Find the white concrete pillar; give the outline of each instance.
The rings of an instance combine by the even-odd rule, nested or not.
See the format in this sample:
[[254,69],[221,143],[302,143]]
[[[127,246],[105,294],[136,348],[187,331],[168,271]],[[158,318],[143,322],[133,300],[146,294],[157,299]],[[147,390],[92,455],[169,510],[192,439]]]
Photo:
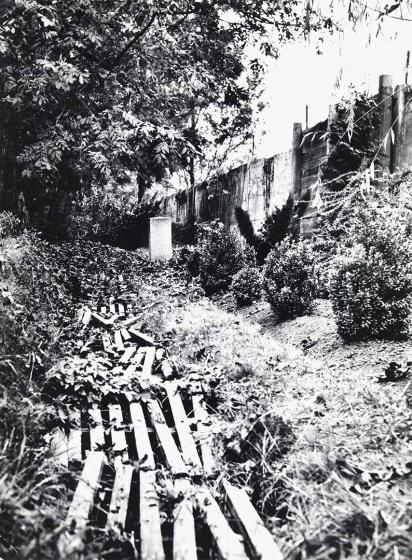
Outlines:
[[172,240],[171,217],[156,217],[154,218],[150,218],[149,252],[151,262],[152,261],[159,260],[167,260],[172,258]]

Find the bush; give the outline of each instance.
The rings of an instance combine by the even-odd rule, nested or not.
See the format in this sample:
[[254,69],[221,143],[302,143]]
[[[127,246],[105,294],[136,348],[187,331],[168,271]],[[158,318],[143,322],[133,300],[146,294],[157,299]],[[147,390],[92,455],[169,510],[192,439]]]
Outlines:
[[199,255],[199,268],[200,282],[206,293],[209,295],[229,288],[233,275],[237,273],[247,262],[247,255],[244,244],[235,231],[227,231],[221,222],[215,221],[204,225],[200,228],[198,249]]
[[234,213],[237,224],[240,232],[250,246],[255,246],[255,234],[253,225],[248,212],[244,210],[240,207],[235,207]]
[[110,192],[103,193],[93,189],[91,193],[76,200],[73,206],[68,227],[68,235],[70,239],[84,238],[131,250],[148,245],[149,219],[160,214],[160,202],[154,197],[147,197],[142,201],[138,202],[137,198],[129,193],[123,192],[116,193]]
[[356,340],[376,338],[398,339],[407,337],[409,330],[409,318],[412,306],[412,248],[411,239],[407,232],[408,223],[403,220],[401,213],[389,208],[375,208],[369,207],[358,211],[352,220],[346,243],[336,259],[336,269],[332,277],[330,291],[339,334],[346,340]]
[[233,278],[231,286],[232,291],[238,306],[245,306],[250,305],[254,302],[259,300],[261,296],[262,286],[262,276],[260,270],[256,267],[245,267],[240,270]]
[[288,233],[294,210],[294,199],[292,194],[290,194],[285,203],[281,208],[275,210],[271,215],[267,217],[261,229],[260,234],[262,238],[267,244],[268,246],[273,248],[275,245],[285,239]]
[[268,300],[279,319],[292,318],[311,313],[313,309],[316,292],[316,283],[314,273],[314,254],[310,246],[304,242],[297,242],[287,239],[280,243],[269,253],[264,270],[263,284]]

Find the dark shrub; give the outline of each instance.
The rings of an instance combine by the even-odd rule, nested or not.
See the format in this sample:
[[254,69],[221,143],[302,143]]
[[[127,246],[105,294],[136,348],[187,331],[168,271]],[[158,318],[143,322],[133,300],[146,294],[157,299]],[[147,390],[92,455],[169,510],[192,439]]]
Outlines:
[[250,305],[261,298],[262,286],[262,276],[260,270],[255,267],[245,267],[235,274],[232,281],[231,288],[237,304],[239,306],[245,306]]
[[292,194],[290,194],[285,203],[281,208],[275,210],[265,221],[261,229],[260,234],[262,238],[267,244],[271,248],[281,241],[287,236],[293,215],[294,209],[294,199]]
[[263,284],[268,300],[279,319],[285,319],[312,313],[316,291],[316,283],[314,273],[314,255],[310,246],[304,242],[295,242],[288,238],[281,242],[269,253],[264,270],[264,277]]
[[244,210],[240,207],[236,207],[234,212],[236,221],[240,232],[250,246],[255,246],[255,234],[253,225],[248,212]]
[[234,231],[226,230],[223,224],[217,221],[202,225],[199,232],[199,241],[198,245],[199,253],[199,265],[200,281],[202,286],[207,294],[212,294],[229,288],[233,275],[241,269],[246,263],[247,258],[245,251],[245,247],[238,235]]
[[369,207],[357,211],[353,218],[347,239],[347,245],[342,249],[335,262],[336,269],[333,273],[330,290],[332,303],[336,318],[339,333],[345,340],[354,340],[376,338],[388,338],[393,339],[407,337],[409,330],[409,319],[412,307],[412,244],[406,230],[408,226],[397,212],[388,208],[379,210]]

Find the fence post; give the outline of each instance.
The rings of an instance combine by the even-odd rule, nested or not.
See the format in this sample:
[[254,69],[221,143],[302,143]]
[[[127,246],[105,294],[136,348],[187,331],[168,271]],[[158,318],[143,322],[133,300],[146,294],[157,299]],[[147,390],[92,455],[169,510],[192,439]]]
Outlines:
[[393,94],[392,75],[379,75],[379,87],[378,100],[381,119],[378,140],[380,144],[379,153],[379,157],[382,169],[382,173],[389,172],[391,165],[391,143],[388,137],[388,142],[384,142],[385,136],[388,134],[390,138],[390,130],[392,125],[392,96]]
[[291,165],[292,169],[292,193],[296,202],[299,202],[301,197],[301,171],[302,173],[301,164],[302,157],[301,153],[302,131],[302,123],[293,123],[292,157],[292,161]]
[[401,163],[403,136],[403,123],[404,117],[403,113],[405,105],[405,96],[404,94],[405,84],[396,86],[393,99],[392,116],[392,121],[394,142],[391,141],[391,165],[390,169],[391,173],[395,172],[400,169]]

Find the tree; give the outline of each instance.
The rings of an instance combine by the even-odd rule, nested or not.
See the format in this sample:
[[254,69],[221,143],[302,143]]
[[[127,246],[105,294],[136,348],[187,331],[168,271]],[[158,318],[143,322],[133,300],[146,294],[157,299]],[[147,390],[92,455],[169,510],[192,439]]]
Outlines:
[[[130,171],[136,172],[142,192],[153,178],[161,178],[166,172],[190,165],[191,158],[200,157],[207,141],[192,125],[192,119],[213,107],[233,108],[233,119],[222,118],[218,127],[224,133],[245,109],[262,72],[256,60],[252,61],[249,76],[245,81],[244,51],[247,44],[256,43],[269,55],[273,52],[267,34],[276,42],[287,41],[308,31],[309,17],[311,29],[331,28],[331,19],[318,17],[307,2],[295,0],[275,1],[251,0],[99,0],[9,0],[0,10],[0,98],[1,128],[6,131],[7,150],[0,150],[11,163],[17,156],[17,169],[12,182],[16,191],[23,189],[31,203],[44,204],[60,193],[127,181]],[[238,124],[244,128],[248,126],[248,117]]]

